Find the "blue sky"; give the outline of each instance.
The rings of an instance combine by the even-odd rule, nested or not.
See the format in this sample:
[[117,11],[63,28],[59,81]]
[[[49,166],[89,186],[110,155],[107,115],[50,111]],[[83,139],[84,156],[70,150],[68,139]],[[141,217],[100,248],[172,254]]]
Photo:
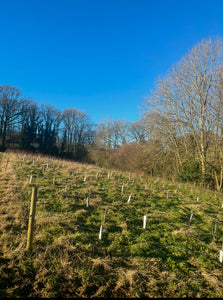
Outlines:
[[140,107],[143,103],[143,98],[149,94],[159,76],[164,76],[170,67],[178,61],[199,41],[212,37],[223,37],[223,0],[111,0],[0,0],[0,84],[7,84],[21,88],[25,96],[29,97],[39,103],[49,103],[61,110],[68,108],[77,108],[89,114],[94,122],[100,122],[103,118],[113,120],[118,118],[133,121],[140,119]]

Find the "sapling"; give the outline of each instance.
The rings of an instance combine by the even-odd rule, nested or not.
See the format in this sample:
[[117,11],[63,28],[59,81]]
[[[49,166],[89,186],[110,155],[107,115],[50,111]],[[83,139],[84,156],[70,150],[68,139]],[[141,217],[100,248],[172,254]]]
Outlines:
[[212,228],[212,235],[214,241],[215,238],[216,231],[217,225],[217,224],[216,222],[214,226],[212,226],[211,230]]
[[89,203],[90,199],[91,198],[87,197],[86,207],[88,208],[89,207]]
[[193,211],[192,211],[189,221],[189,227],[191,225],[193,216]]
[[221,264],[223,260],[223,243],[222,245],[222,249],[220,251],[219,256],[219,260]]
[[102,238],[103,226],[102,224],[100,227],[99,236],[99,240],[103,239]]
[[147,215],[144,215],[143,218],[143,229],[147,228],[146,227]]

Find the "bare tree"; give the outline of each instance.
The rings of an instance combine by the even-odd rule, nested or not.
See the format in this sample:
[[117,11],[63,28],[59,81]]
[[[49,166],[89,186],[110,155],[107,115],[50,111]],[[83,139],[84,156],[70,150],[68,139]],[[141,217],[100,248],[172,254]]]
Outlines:
[[59,128],[61,121],[61,114],[59,110],[55,109],[53,105],[49,104],[43,104],[45,105],[41,105],[39,130],[38,137],[38,138],[40,142],[40,150],[48,154],[57,154],[58,150],[57,149],[57,143],[59,136]]
[[104,120],[99,124],[97,125],[96,130],[96,134],[95,143],[97,146],[99,148],[107,150],[112,149],[114,148],[113,129],[112,123],[113,122]]
[[165,78],[159,80],[155,89],[152,93],[150,97],[145,100],[145,107],[146,109],[145,116],[149,117],[151,111],[157,113],[161,119],[164,118],[167,120],[166,124],[171,136],[174,130],[182,135],[191,134],[196,144],[197,155],[200,163],[203,182],[205,180],[207,151],[208,151],[210,133],[214,133],[216,126],[216,108],[223,105],[216,95],[216,91],[219,87],[219,82],[220,78],[219,73],[221,68],[223,51],[222,40],[218,39],[214,40],[209,39],[200,42],[175,66],[172,69]]
[[1,146],[4,151],[5,147],[5,146],[7,131],[11,128],[9,127],[14,126],[20,122],[19,115],[20,117],[21,112],[20,107],[24,100],[23,101],[22,95],[20,89],[13,87],[9,85],[1,85],[0,88],[0,133],[2,140],[2,144]]
[[63,135],[66,140],[67,152],[74,152],[75,159],[79,160],[83,158],[85,154],[86,150],[86,145],[93,144],[94,135],[93,124],[89,116],[84,112],[77,109],[65,109],[62,114],[62,118],[64,126],[63,131]]
[[37,105],[34,101],[30,100],[25,100],[21,106],[21,116],[20,114],[21,124],[20,134],[21,138],[21,147],[26,150],[30,150],[39,148],[38,137],[38,130],[41,123],[41,117],[40,112]]
[[130,139],[134,141],[139,143],[144,142],[147,140],[148,136],[144,120],[143,119],[138,121],[130,123],[129,133]]
[[106,149],[112,149],[114,150],[126,143],[128,142],[129,138],[129,132],[130,134],[129,128],[130,126],[128,122],[124,120],[116,119],[118,120],[110,121],[103,120],[97,127],[96,132],[96,140],[97,144]]

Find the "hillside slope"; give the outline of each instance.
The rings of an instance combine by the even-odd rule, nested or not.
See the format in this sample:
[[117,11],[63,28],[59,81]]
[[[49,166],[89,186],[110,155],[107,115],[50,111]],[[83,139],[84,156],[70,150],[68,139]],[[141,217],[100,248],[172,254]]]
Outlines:
[[[6,154],[0,153],[0,297],[123,297],[223,297],[223,280],[222,265],[219,261],[219,254],[222,246],[223,198],[221,194],[193,186],[170,182],[165,182],[161,179],[147,178],[114,170],[107,170],[92,166],[46,157],[12,153]],[[27,231],[32,185],[38,185],[38,193],[35,222],[35,228],[32,252],[26,251]],[[99,232],[102,227],[102,233],[99,240]]]

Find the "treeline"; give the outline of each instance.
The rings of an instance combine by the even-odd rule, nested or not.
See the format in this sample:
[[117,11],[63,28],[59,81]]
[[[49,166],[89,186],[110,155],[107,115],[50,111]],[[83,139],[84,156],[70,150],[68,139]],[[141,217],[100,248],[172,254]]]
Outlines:
[[19,88],[14,87],[7,85],[0,85],[0,150],[4,151],[9,148],[30,151],[63,157],[80,161],[88,161],[94,159],[100,164],[105,164],[103,157],[105,156],[107,161],[108,154],[112,151],[117,150],[121,145],[142,140],[142,133],[140,132],[139,123],[131,123],[118,120],[108,122],[104,121],[97,125],[93,123],[89,115],[75,108],[60,111],[50,104],[46,104],[38,106],[36,102],[25,97]]
[[81,161],[86,161],[106,167],[113,167],[128,171],[136,171],[167,178],[200,183],[221,191],[223,180],[223,68],[222,62],[223,54],[223,46],[222,39],[215,39],[203,40],[192,48],[178,63],[171,68],[165,77],[159,79],[155,87],[148,97],[144,99],[144,107],[141,120],[134,122],[120,120],[108,121],[104,120],[99,124],[94,124],[86,113],[76,109],[66,109],[62,112],[47,104],[39,106],[32,100],[23,98],[20,89],[9,86],[0,86],[0,127],[1,151],[10,148],[44,153]]
[[76,109],[66,109],[62,112],[54,108],[54,106],[50,104],[46,104],[39,106],[33,101],[24,97],[19,89],[8,85],[2,85],[0,88],[0,126],[1,148],[2,152],[8,148],[18,149],[28,151],[33,151],[57,156],[59,155],[68,157],[74,159],[79,160],[83,159],[86,154],[86,146],[93,144],[95,131],[90,117],[83,112]]

